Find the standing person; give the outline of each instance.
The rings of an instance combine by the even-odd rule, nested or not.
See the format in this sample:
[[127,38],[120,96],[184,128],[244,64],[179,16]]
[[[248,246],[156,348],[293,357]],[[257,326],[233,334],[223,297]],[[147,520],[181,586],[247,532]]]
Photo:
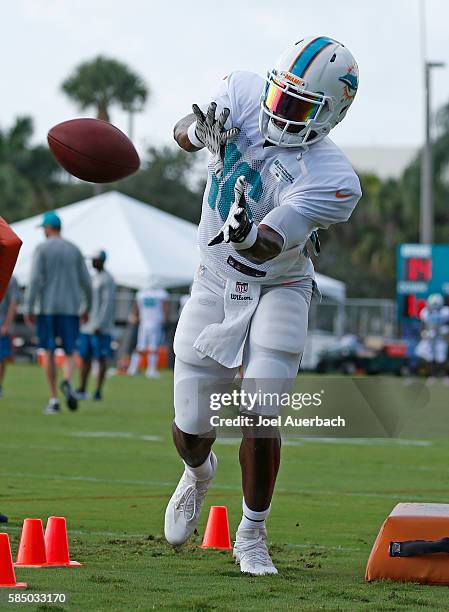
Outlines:
[[77,398],[71,384],[74,367],[74,354],[79,333],[80,311],[82,310],[81,319],[87,322],[87,313],[91,305],[91,279],[79,247],[61,237],[61,220],[54,211],[44,213],[42,226],[47,240],[35,249],[29,285],[26,292],[24,312],[26,321],[31,327],[36,323],[35,312],[37,310],[37,332],[40,347],[46,350],[46,376],[50,392],[50,398],[44,413],[52,414],[61,412],[57,394],[57,373],[55,359],[56,338],[60,338],[65,354],[63,370],[63,380],[60,387],[70,410],[77,410]]
[[415,349],[415,355],[421,359],[426,365],[428,384],[432,384],[438,376],[446,374],[446,365],[448,354],[448,344],[447,339],[449,320],[449,307],[445,305],[443,295],[435,293],[430,295],[427,299],[426,305],[421,312],[419,317],[422,322],[423,327],[421,333],[421,339]]
[[164,289],[148,288],[137,292],[133,316],[139,320],[139,325],[137,341],[137,346],[131,357],[129,368],[127,373],[132,376],[136,375],[139,367],[140,358],[143,354],[147,353],[147,365],[146,376],[149,378],[157,378],[159,375],[157,371],[157,366],[158,350],[162,340],[164,323],[168,320],[168,293]]
[[[261,398],[290,389],[297,375],[307,335],[309,305],[315,288],[313,264],[303,248],[317,229],[348,220],[361,195],[359,179],[345,156],[328,137],[330,130],[344,119],[358,89],[358,69],[354,57],[345,46],[326,36],[303,39],[287,48],[266,80],[253,73],[238,70],[222,80],[209,105],[192,107],[194,112],[180,120],[173,130],[178,146],[191,153],[206,147],[211,154],[198,237],[202,259],[194,284],[191,297],[181,314],[173,344],[176,356],[174,390],[175,415],[172,438],[183,463],[183,474],[167,507],[165,517],[165,537],[173,546],[185,542],[196,529],[204,499],[217,467],[217,459],[211,448],[215,439],[210,410],[212,388],[223,389],[223,382],[232,381],[240,366],[244,367],[243,386],[260,381]],[[239,451],[243,492],[243,514],[236,536],[234,555],[243,573],[258,575],[278,573],[268,552],[266,526],[280,462],[280,435],[276,426],[257,427],[258,416],[278,416],[280,407],[262,403],[243,413],[243,437]]]
[[115,300],[116,285],[112,276],[105,268],[105,263],[107,256],[105,251],[101,250],[92,257],[92,266],[97,271],[92,280],[92,304],[87,323],[82,325],[79,341],[79,353],[82,360],[79,389],[77,391],[77,397],[81,400],[87,399],[86,389],[93,359],[98,361],[97,384],[93,399],[99,402],[102,398],[102,389],[106,373],[107,361],[112,356],[111,345],[112,335],[114,324]]
[[3,385],[6,369],[7,360],[11,358],[12,354],[12,341],[11,334],[17,310],[17,306],[19,294],[19,289],[18,284],[15,278],[11,277],[7,290],[4,297],[0,302],[0,397],[3,397]]

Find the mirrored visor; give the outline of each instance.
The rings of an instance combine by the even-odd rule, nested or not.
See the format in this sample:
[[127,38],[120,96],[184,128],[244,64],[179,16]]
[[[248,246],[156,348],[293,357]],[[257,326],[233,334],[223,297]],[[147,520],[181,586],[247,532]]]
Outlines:
[[289,121],[305,123],[309,120],[315,118],[322,105],[322,99],[315,102],[309,100],[301,99],[289,93],[279,85],[270,80],[267,84],[265,99],[265,105],[273,114]]

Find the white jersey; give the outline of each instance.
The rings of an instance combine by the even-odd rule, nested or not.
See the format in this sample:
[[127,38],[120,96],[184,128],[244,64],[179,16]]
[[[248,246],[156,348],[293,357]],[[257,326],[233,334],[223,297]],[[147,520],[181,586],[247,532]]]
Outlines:
[[203,200],[202,213],[199,229],[199,245],[204,263],[227,277],[244,280],[279,282],[314,275],[312,262],[303,253],[304,244],[286,250],[273,259],[262,264],[255,264],[245,259],[229,244],[223,243],[212,247],[208,247],[209,240],[217,234],[226,219],[233,199],[235,182],[240,175],[245,175],[245,198],[255,224],[259,225],[271,210],[282,205],[289,205],[295,208],[318,228],[328,228],[331,224],[347,220],[361,196],[360,182],[348,160],[336,145],[328,137],[313,145],[307,150],[266,145],[259,129],[260,100],[266,82],[254,73],[240,71],[233,73],[222,81],[218,90],[211,99],[217,103],[217,114],[224,107],[230,108],[230,116],[225,127],[240,127],[240,134],[226,146],[224,158],[224,172],[219,182],[209,163],[208,178]]
[[428,362],[435,362],[441,364],[445,363],[447,359],[448,349],[448,345],[446,338],[448,333],[449,315],[449,307],[445,306],[437,310],[430,310],[426,307],[420,312],[420,318],[424,325],[422,333],[422,338],[417,345],[415,349],[415,355]]
[[420,314],[420,319],[425,325],[426,330],[431,336],[435,337],[439,335],[446,335],[448,330],[447,329],[449,322],[449,306],[444,306],[437,310],[430,310],[426,307],[424,307]]
[[162,289],[144,289],[137,292],[136,298],[139,314],[140,326],[148,328],[159,327],[164,323],[164,303],[168,298],[168,293]]

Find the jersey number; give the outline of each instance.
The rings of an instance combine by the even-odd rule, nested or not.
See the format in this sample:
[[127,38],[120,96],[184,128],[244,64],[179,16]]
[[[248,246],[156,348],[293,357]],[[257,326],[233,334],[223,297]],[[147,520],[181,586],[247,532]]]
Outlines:
[[[239,176],[243,175],[251,187],[249,195],[253,201],[259,202],[263,192],[262,179],[260,173],[250,167],[248,163],[241,160],[242,155],[235,144],[231,143],[226,146],[224,158],[224,168],[223,175],[227,177],[223,182],[220,196],[219,193],[219,183],[215,175],[212,175],[211,184],[208,197],[209,205],[213,211],[217,207],[223,222],[227,219],[231,205],[234,199],[234,190],[235,184]],[[233,166],[236,166],[233,172],[227,176]],[[252,214],[250,207],[248,211]]]

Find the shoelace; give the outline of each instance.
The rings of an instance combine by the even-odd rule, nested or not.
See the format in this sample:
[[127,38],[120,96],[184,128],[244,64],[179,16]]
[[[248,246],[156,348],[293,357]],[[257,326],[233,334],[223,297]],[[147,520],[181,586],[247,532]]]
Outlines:
[[238,542],[237,546],[240,552],[244,553],[246,560],[253,564],[259,563],[263,565],[268,565],[272,566],[273,564],[264,540],[263,536],[259,536],[257,539]]
[[196,483],[188,486],[182,493],[176,502],[175,508],[183,513],[185,520],[189,522],[194,519],[195,515],[196,515],[198,502],[197,501],[197,496],[201,496],[204,492],[200,482],[196,482]]
[[177,502],[175,507],[183,513],[185,520],[189,522],[194,518],[196,511],[196,488],[194,485],[190,485],[186,490],[184,490]]

